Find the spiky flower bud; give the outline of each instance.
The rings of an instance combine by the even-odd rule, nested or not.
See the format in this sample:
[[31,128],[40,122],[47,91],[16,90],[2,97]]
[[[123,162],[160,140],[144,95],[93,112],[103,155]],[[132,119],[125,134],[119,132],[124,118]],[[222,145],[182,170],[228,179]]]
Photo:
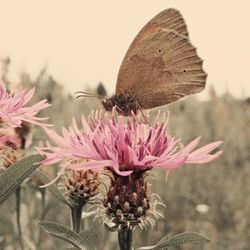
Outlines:
[[79,170],[81,171],[69,170],[67,176],[65,179],[66,194],[72,201],[80,203],[85,203],[91,198],[97,195],[98,193],[98,188],[100,183],[99,180],[99,174],[96,172],[91,171],[93,170]]
[[4,128],[0,128],[0,166],[2,171],[3,171],[11,165],[22,158],[24,155],[24,153],[22,145],[23,144],[25,144],[25,139],[23,143],[22,143],[22,139],[17,131],[22,131],[22,127],[18,128],[18,130],[15,129],[11,127],[8,127]]
[[114,173],[114,178],[112,179],[110,188],[104,200],[104,205],[106,208],[106,215],[118,226],[123,228],[126,227],[132,227],[137,225],[141,223],[145,216],[147,215],[150,208],[150,203],[149,194],[147,191],[147,182],[145,176],[145,172],[141,171],[132,173],[130,176],[121,176]]
[[8,146],[5,146],[0,149],[0,172],[2,172],[10,166],[17,161],[18,157],[18,152],[14,149],[13,148]]

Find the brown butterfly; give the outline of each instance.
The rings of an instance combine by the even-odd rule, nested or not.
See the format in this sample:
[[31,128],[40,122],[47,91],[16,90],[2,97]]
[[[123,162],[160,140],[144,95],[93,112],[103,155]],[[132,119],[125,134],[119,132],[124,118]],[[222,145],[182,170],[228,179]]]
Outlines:
[[[170,8],[163,11],[157,15],[145,25],[135,38],[129,48],[122,62],[118,75],[115,95],[110,98],[104,97],[102,104],[107,111],[111,111],[114,106],[121,115],[130,115],[132,110],[136,114],[138,110],[149,109],[173,102],[187,95],[198,93],[204,89],[207,75],[202,67],[203,60],[197,54],[196,48],[190,42],[186,25],[182,16],[178,10]],[[79,96],[88,96],[91,94],[79,91]]]

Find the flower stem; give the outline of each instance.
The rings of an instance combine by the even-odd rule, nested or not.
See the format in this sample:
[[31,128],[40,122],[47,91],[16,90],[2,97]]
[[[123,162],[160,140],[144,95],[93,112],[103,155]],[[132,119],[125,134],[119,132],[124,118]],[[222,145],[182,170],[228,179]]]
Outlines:
[[17,226],[19,241],[21,249],[23,249],[22,233],[20,219],[20,209],[21,187],[18,187],[16,190],[15,195],[16,193],[16,216]]
[[118,231],[118,238],[120,249],[121,250],[133,250],[133,238],[132,229],[122,229]]
[[[45,218],[46,213],[45,204],[46,193],[46,189],[41,189],[40,192],[42,197],[41,201],[42,211],[40,221],[43,221]],[[39,232],[37,244],[38,249],[40,249],[42,238],[43,231],[41,227],[40,226]]]
[[82,213],[82,209],[84,205],[85,204],[74,204],[73,206],[72,204],[71,211],[71,216],[72,228],[74,232],[79,233],[81,228],[81,221]]

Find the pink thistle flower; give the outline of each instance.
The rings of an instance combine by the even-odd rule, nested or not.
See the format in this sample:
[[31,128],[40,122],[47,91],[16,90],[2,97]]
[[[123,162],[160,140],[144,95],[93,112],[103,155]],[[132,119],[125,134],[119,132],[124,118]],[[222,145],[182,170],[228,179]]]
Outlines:
[[15,129],[11,127],[6,127],[8,128],[0,128],[0,174],[4,171],[11,165],[15,162],[22,156],[18,150],[20,148],[21,144],[21,140],[17,134],[16,135]]
[[62,129],[62,136],[47,128],[44,128],[50,139],[57,145],[53,146],[47,142],[47,146],[43,148],[37,148],[38,152],[47,158],[42,162],[47,165],[63,161],[65,165],[58,174],[60,176],[66,168],[77,170],[85,169],[98,170],[106,167],[110,170],[121,176],[127,176],[136,171],[146,171],[155,167],[164,169],[168,171],[183,166],[187,163],[205,163],[213,161],[221,155],[223,151],[218,151],[213,154],[211,152],[219,147],[223,141],[214,142],[195,150],[200,141],[200,137],[196,138],[186,146],[182,145],[179,139],[177,140],[167,132],[167,121],[163,122],[158,121],[160,117],[157,117],[153,126],[137,121],[132,117],[125,118],[120,116],[115,117],[114,113],[111,117],[102,115],[97,113],[97,115],[93,115],[87,120],[82,116],[83,133],[80,131],[74,118],[73,118],[71,127]]
[[23,121],[33,124],[44,126],[48,126],[50,125],[40,122],[49,118],[44,118],[36,117],[37,113],[42,110],[50,106],[47,100],[42,100],[32,106],[25,106],[28,102],[33,96],[36,88],[34,88],[27,92],[20,86],[13,89],[9,92],[5,88],[2,82],[0,82],[0,123],[4,122],[13,127],[20,127]]
[[14,129],[15,128],[9,127],[7,128],[0,128],[0,150],[5,147],[7,146],[10,147],[15,150],[19,148],[21,144],[21,141],[19,137],[16,133]]

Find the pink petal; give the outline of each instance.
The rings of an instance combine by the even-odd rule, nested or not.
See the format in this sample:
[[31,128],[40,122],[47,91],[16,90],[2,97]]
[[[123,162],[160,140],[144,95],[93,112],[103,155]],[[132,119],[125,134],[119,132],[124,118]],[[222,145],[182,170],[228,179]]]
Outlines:
[[207,154],[209,153],[220,146],[223,142],[224,141],[216,141],[218,142],[214,142],[207,145],[195,151],[190,155],[193,156],[191,155]]
[[63,175],[66,168],[66,166],[62,167],[61,170],[57,173],[57,177],[55,178],[50,182],[46,184],[38,186],[41,188],[45,188],[56,182],[59,178]]

